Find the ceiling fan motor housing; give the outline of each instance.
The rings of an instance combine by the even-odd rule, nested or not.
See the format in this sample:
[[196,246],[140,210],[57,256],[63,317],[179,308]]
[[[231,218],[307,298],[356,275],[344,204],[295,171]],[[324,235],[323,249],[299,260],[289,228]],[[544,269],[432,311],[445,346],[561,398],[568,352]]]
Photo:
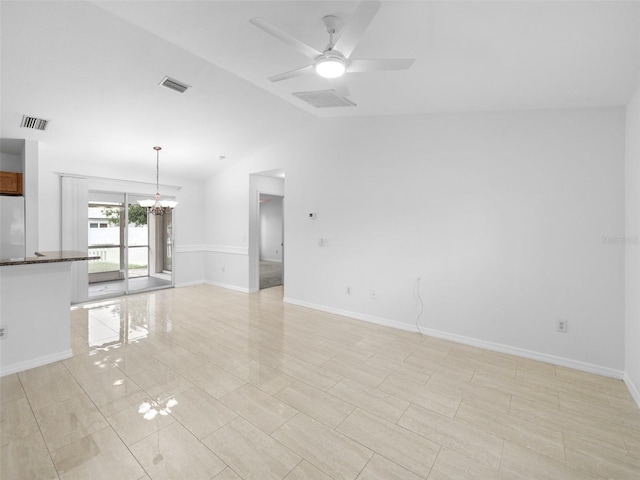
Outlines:
[[333,50],[326,50],[321,56],[316,59],[314,66],[316,72],[321,76],[325,78],[336,78],[341,76],[346,72],[347,60],[340,52]]

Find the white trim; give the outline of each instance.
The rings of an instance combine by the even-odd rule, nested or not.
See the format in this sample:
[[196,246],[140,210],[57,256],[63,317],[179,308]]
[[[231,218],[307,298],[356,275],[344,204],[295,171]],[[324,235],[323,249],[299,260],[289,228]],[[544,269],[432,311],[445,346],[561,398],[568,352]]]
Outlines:
[[[55,172],[61,177],[67,177],[91,180],[95,180],[103,182],[115,183],[119,183],[128,185],[132,185],[151,186],[156,187],[156,183],[147,182],[141,181],[136,181],[121,179],[102,177],[87,175],[70,173],[60,172]],[[170,185],[164,184],[157,185],[163,189],[181,190],[183,186]]]
[[61,352],[16,363],[6,366],[2,366],[0,370],[0,377],[38,367],[58,361],[67,359],[73,357],[73,351],[69,349]]
[[196,281],[184,282],[178,283],[174,286],[177,288],[193,286],[197,285],[201,285],[205,283],[205,280],[203,279]]
[[259,260],[266,261],[277,263],[282,263],[282,260],[278,258],[272,258],[274,259],[268,258],[263,258]]
[[175,251],[177,253],[202,252],[205,252],[207,247],[206,245],[174,245]]
[[[491,342],[424,327],[420,327],[420,333],[415,325],[386,319],[311,303],[285,297],[283,302],[339,315],[376,324],[418,333],[477,347],[539,361],[617,379],[623,379],[625,375],[623,371],[580,361],[501,344]],[[638,401],[640,395],[634,398]]]
[[176,253],[199,252],[207,252],[222,253],[240,255],[248,255],[248,247],[233,246],[221,245],[208,245],[205,244],[201,245],[175,245]]
[[628,389],[631,395],[635,401],[638,407],[640,408],[640,391],[634,384],[625,371],[623,378],[624,382]]
[[252,293],[246,288],[240,287],[233,285],[216,282],[208,280],[205,280],[205,284],[219,287],[244,293]]

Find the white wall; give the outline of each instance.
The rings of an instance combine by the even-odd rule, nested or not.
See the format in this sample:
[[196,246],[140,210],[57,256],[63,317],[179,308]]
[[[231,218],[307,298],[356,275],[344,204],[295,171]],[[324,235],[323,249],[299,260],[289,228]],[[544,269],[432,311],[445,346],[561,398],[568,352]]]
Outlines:
[[3,152],[0,152],[0,171],[17,172],[23,173],[23,170],[21,156],[17,154],[11,154]]
[[[624,109],[575,110],[336,119],[319,120],[312,128],[261,152],[217,176],[207,186],[208,200],[213,207],[210,224],[223,224],[227,238],[246,236],[247,178],[250,172],[280,167],[286,169],[285,242],[287,249],[285,297],[289,301],[412,329],[420,307],[414,291],[419,276],[425,308],[421,326],[439,334],[614,375],[621,375],[624,363],[624,248],[615,240],[624,236]],[[558,319],[568,320],[569,333],[555,332]],[[318,238],[328,239],[328,246],[318,247]],[[309,211],[317,212],[317,220],[308,220]]]
[[640,88],[627,106],[626,117],[626,170],[625,175],[626,183],[625,188],[626,200],[625,269],[625,342],[625,380],[640,407]]
[[281,197],[273,196],[259,204],[260,228],[260,260],[265,260],[278,262],[282,262],[283,224],[283,201]]

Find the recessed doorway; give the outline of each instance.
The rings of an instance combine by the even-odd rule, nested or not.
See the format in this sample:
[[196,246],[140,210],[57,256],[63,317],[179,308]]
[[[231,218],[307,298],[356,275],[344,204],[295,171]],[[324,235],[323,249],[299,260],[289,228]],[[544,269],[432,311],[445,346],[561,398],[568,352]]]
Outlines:
[[283,285],[284,265],[284,231],[283,196],[261,193],[259,195],[259,235],[260,239],[259,252],[259,289],[263,289]]

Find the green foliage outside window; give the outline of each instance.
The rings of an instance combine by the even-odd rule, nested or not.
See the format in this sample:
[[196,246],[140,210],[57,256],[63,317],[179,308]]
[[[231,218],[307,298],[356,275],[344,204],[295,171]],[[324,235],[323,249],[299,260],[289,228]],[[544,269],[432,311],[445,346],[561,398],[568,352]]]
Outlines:
[[[147,225],[147,210],[138,204],[129,204],[128,209],[128,213],[129,223],[138,226],[142,226]],[[106,216],[110,225],[119,226],[120,218],[120,209],[114,208],[107,209],[103,209],[103,212]]]

